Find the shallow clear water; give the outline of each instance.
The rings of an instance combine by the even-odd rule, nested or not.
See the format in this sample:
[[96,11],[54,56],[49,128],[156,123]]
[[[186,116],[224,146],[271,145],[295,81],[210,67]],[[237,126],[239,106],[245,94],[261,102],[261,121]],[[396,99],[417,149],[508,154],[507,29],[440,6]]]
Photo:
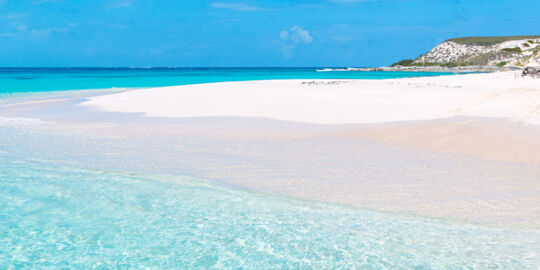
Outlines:
[[327,204],[307,202],[246,192],[218,186],[191,177],[145,177],[101,171],[89,171],[52,163],[14,158],[0,151],[0,268],[120,268],[255,268],[259,269],[282,268],[327,268],[334,267],[374,269],[399,267],[421,269],[495,268],[506,269],[536,269],[540,261],[538,250],[540,244],[539,231],[521,231],[480,227],[470,225],[367,211]]
[[[154,150],[156,163],[163,154],[155,141],[131,141],[126,138],[90,141],[80,129],[70,129],[60,137],[35,119],[0,118],[0,269],[95,268],[145,268],[158,269],[181,268],[242,268],[255,269],[288,268],[316,269],[343,268],[379,269],[384,268],[413,269],[537,269],[540,265],[540,230],[493,228],[452,221],[378,212],[330,204],[311,202],[248,192],[191,177],[160,175],[159,165],[144,162],[140,148],[143,143]],[[2,69],[0,73],[0,94],[28,93],[57,90],[158,86],[230,80],[296,78],[380,78],[441,75],[440,73],[316,72],[312,69],[197,69],[165,70],[114,69],[16,70]],[[169,156],[179,169],[198,167],[185,165],[177,156]],[[129,153],[120,156],[118,142],[128,143]],[[189,144],[180,139],[172,145]],[[130,166],[136,166],[136,170],[124,171]],[[210,166],[203,162],[199,167]]]
[[352,71],[316,72],[317,68],[151,68],[147,69],[141,68],[0,68],[0,96],[9,94],[60,90],[97,89],[113,88],[154,87],[229,81],[260,80],[277,79],[381,79],[424,76],[436,76],[453,73],[431,72],[374,72]]

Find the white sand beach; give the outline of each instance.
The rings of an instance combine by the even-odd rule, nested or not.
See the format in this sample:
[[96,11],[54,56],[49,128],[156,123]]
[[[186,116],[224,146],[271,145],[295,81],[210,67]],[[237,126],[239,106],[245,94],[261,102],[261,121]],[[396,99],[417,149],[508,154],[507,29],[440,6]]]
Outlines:
[[130,113],[142,113],[146,116],[155,117],[200,117],[217,116],[258,117],[279,120],[321,124],[343,124],[376,123],[439,119],[459,116],[503,118],[528,124],[540,124],[540,84],[539,80],[521,78],[514,72],[501,72],[497,73],[382,80],[288,80],[233,82],[167,87],[130,91],[117,94],[95,97],[82,104],[108,111]]

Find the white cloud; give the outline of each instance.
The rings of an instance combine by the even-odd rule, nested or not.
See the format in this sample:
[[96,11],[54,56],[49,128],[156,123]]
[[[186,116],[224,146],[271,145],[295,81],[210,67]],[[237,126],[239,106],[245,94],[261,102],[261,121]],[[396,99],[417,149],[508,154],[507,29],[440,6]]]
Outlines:
[[254,11],[259,11],[263,10],[263,9],[257,6],[243,3],[233,3],[217,2],[213,2],[212,4],[211,2],[211,7],[215,8],[224,9],[228,9],[232,10],[245,12]]
[[299,26],[294,26],[288,30],[280,31],[279,35],[282,45],[281,49],[285,58],[290,58],[293,56],[294,52],[299,45],[307,44],[312,43],[314,39],[308,31]]
[[290,42],[296,44],[308,44],[314,41],[313,40],[313,39],[309,32],[301,27],[297,26],[293,26],[290,30],[284,30],[280,32],[280,37],[283,41]]

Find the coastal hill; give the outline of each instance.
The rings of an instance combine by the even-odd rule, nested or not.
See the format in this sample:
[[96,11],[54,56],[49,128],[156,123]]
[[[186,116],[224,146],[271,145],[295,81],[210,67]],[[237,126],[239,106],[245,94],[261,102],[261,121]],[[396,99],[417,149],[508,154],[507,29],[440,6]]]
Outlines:
[[509,36],[487,37],[472,37],[456,38],[450,39],[438,45],[426,54],[422,55],[415,59],[406,59],[393,64],[392,67],[448,67],[452,68],[457,67],[469,67],[473,66],[477,67],[498,68],[521,68],[529,66],[540,66],[540,35],[534,36]]

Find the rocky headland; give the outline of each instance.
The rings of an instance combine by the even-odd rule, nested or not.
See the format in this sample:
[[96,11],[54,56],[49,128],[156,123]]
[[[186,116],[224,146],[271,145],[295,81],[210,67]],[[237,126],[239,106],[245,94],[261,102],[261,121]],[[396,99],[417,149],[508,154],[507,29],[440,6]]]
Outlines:
[[372,68],[368,70],[398,70],[421,71],[440,71],[449,70],[459,72],[509,70],[519,70],[529,67],[540,67],[540,36],[501,36],[497,37],[472,37],[456,38],[450,39],[438,45],[428,52],[414,59],[405,59],[395,63],[388,67]]

